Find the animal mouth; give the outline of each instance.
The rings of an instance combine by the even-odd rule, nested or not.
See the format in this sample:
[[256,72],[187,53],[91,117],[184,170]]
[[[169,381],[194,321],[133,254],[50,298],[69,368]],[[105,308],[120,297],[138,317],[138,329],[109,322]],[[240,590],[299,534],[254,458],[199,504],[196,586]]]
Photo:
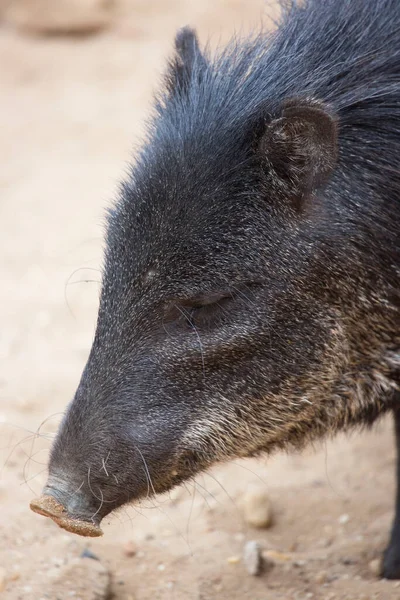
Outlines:
[[72,533],[86,537],[98,537],[103,535],[103,532],[99,525],[93,521],[88,521],[73,517],[69,515],[65,507],[52,496],[50,495],[44,495],[31,501],[30,506],[31,510],[39,514],[50,518],[60,527]]

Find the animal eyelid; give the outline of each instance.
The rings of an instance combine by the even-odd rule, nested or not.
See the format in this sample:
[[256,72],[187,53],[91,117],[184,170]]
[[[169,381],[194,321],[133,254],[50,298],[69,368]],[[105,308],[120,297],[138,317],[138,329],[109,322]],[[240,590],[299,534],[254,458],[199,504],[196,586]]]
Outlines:
[[190,319],[196,311],[203,309],[212,308],[213,306],[222,308],[222,304],[230,300],[242,300],[250,303],[254,302],[251,296],[252,289],[260,286],[260,282],[252,281],[241,285],[235,286],[232,285],[231,289],[226,290],[200,294],[196,296],[184,298],[177,297],[169,300],[164,305],[164,321],[172,321],[180,317],[185,317]]
[[182,306],[185,306],[191,308],[202,308],[200,307],[213,304],[225,299],[234,297],[234,292],[226,292],[216,293],[218,292],[207,295],[201,296],[196,298],[181,302]]
[[248,297],[244,294],[248,294],[250,290],[261,285],[257,282],[249,282],[240,286],[234,286],[230,289],[218,292],[205,293],[192,298],[182,299],[176,299],[174,303],[186,308],[200,308],[204,306],[215,304],[225,299],[244,298]]

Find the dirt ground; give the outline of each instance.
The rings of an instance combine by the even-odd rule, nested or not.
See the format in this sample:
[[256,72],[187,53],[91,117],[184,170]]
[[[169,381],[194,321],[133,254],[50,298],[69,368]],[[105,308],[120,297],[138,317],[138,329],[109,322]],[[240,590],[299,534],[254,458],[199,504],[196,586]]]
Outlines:
[[[8,600],[27,599],[102,598],[89,576],[80,580],[83,593],[76,592],[77,581],[63,578],[64,569],[88,547],[111,574],[111,593],[116,600],[252,600],[305,599],[323,600],[400,599],[400,583],[379,580],[376,574],[377,560],[385,546],[392,517],[394,486],[394,450],[389,420],[369,432],[335,440],[303,454],[223,465],[153,504],[129,508],[106,520],[104,537],[90,542],[62,531],[52,522],[30,512],[29,501],[40,492],[44,480],[48,451],[62,411],[72,395],[89,351],[96,317],[103,211],[114,192],[134,146],[139,140],[151,97],[176,28],[190,22],[198,27],[202,41],[210,34],[215,46],[234,30],[256,25],[269,9],[262,0],[124,0],[109,27],[91,36],[44,36],[24,33],[5,21],[0,28],[0,221],[1,225],[0,434],[0,597]],[[251,529],[242,518],[241,497],[251,485],[268,492],[274,513],[273,526],[264,530]],[[259,578],[248,575],[241,556],[247,540],[257,540],[274,561]],[[59,576],[58,592],[52,585]]]

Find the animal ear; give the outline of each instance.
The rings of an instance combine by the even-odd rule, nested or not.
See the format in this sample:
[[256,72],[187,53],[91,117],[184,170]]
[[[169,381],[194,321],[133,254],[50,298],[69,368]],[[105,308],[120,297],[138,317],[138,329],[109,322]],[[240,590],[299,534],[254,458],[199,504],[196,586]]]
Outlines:
[[198,41],[197,35],[194,29],[187,26],[179,29],[175,37],[175,55],[170,62],[166,78],[168,90],[172,94],[176,93],[181,94],[185,92],[187,88],[195,70],[200,77],[202,71],[202,67],[206,67],[206,62],[204,57],[201,52]]
[[291,199],[298,209],[302,207],[306,198],[327,181],[335,166],[337,159],[337,120],[330,110],[324,105],[314,100],[293,99],[284,103],[281,110],[281,114],[267,125],[259,141],[258,150],[259,156],[266,167],[265,171],[268,175],[268,182],[275,191]]

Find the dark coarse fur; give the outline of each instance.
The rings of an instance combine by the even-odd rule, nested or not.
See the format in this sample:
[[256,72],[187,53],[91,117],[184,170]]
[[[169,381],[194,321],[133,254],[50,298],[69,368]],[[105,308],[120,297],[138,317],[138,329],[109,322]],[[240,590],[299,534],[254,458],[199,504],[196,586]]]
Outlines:
[[214,57],[200,50],[194,33],[186,29],[177,35],[175,54],[158,97],[147,140],[108,218],[104,274],[96,336],[77,393],[67,412],[52,451],[48,490],[66,504],[70,514],[98,520],[124,503],[171,487],[217,461],[295,447],[355,425],[369,424],[399,403],[400,335],[399,329],[400,101],[400,0],[308,0],[283,7],[282,23],[275,33],[233,43]]

